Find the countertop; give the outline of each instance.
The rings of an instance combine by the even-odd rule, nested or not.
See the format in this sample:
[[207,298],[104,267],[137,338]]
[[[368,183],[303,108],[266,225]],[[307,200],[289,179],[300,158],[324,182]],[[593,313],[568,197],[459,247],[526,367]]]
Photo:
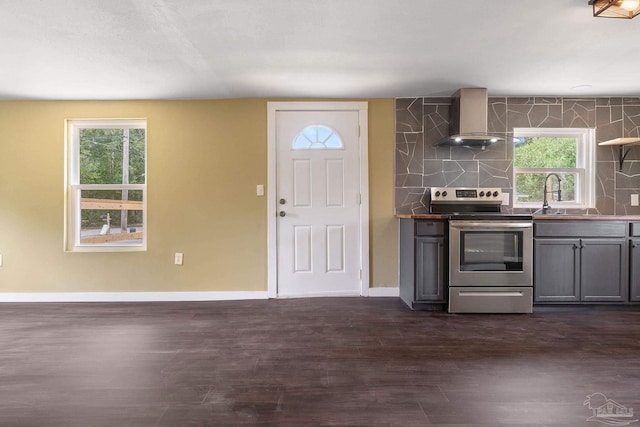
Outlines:
[[591,215],[583,214],[585,215],[577,214],[539,214],[533,216],[534,220],[613,220],[632,221],[636,221],[640,220],[640,215]]
[[[640,221],[640,215],[615,215],[571,214],[538,214],[533,216],[534,220],[611,220],[634,221]],[[445,214],[398,214],[394,216],[399,219],[428,219],[437,220],[448,219],[449,215]]]
[[445,214],[396,214],[395,217],[399,219],[448,219],[449,215]]

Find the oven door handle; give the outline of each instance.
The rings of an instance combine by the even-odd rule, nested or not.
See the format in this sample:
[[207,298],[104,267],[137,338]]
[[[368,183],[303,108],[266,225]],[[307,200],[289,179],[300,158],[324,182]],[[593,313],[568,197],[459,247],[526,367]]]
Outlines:
[[471,228],[476,229],[480,228],[491,229],[501,229],[524,228],[532,228],[534,224],[527,222],[498,222],[480,221],[476,222],[460,221],[450,221],[450,228],[463,229],[469,229]]

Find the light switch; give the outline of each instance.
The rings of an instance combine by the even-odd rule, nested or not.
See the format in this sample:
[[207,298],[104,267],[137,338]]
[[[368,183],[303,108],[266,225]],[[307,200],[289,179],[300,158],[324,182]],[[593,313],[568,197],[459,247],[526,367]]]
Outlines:
[[174,261],[175,265],[182,265],[183,263],[183,253],[175,253],[175,256]]
[[502,194],[502,203],[500,203],[504,206],[508,206],[510,201],[510,193],[504,192]]
[[256,195],[259,196],[264,196],[264,185],[257,185],[256,188]]
[[640,206],[639,194],[631,194],[631,206]]
[[3,258],[1,253],[0,255],[0,267],[4,266],[3,265]]

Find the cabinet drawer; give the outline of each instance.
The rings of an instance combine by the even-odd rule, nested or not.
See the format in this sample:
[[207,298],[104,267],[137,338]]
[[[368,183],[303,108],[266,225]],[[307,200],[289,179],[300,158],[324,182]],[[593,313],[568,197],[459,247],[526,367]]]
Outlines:
[[626,237],[626,223],[623,221],[590,220],[580,221],[570,221],[566,220],[552,221],[543,220],[545,221],[535,222],[535,237],[576,237],[580,238],[597,237]]
[[427,221],[416,221],[416,236],[444,236],[445,232],[445,222]]
[[635,237],[640,237],[640,222],[631,222],[630,225],[630,236]]
[[532,287],[449,287],[449,313],[532,313]]

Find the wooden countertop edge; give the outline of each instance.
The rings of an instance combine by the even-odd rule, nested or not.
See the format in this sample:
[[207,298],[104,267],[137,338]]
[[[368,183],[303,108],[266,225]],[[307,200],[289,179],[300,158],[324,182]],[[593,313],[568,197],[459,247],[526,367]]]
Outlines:
[[449,215],[437,214],[396,214],[395,217],[399,219],[448,219]]
[[640,220],[640,215],[573,215],[569,214],[563,215],[548,214],[546,215],[534,215],[534,220],[615,220],[632,221],[636,221]]
[[[612,220],[635,221],[640,221],[640,215],[577,215],[565,214],[561,215],[551,214],[545,215],[533,215],[534,220]],[[438,214],[396,214],[394,218],[403,219],[431,219],[435,220],[448,219],[448,215]]]

